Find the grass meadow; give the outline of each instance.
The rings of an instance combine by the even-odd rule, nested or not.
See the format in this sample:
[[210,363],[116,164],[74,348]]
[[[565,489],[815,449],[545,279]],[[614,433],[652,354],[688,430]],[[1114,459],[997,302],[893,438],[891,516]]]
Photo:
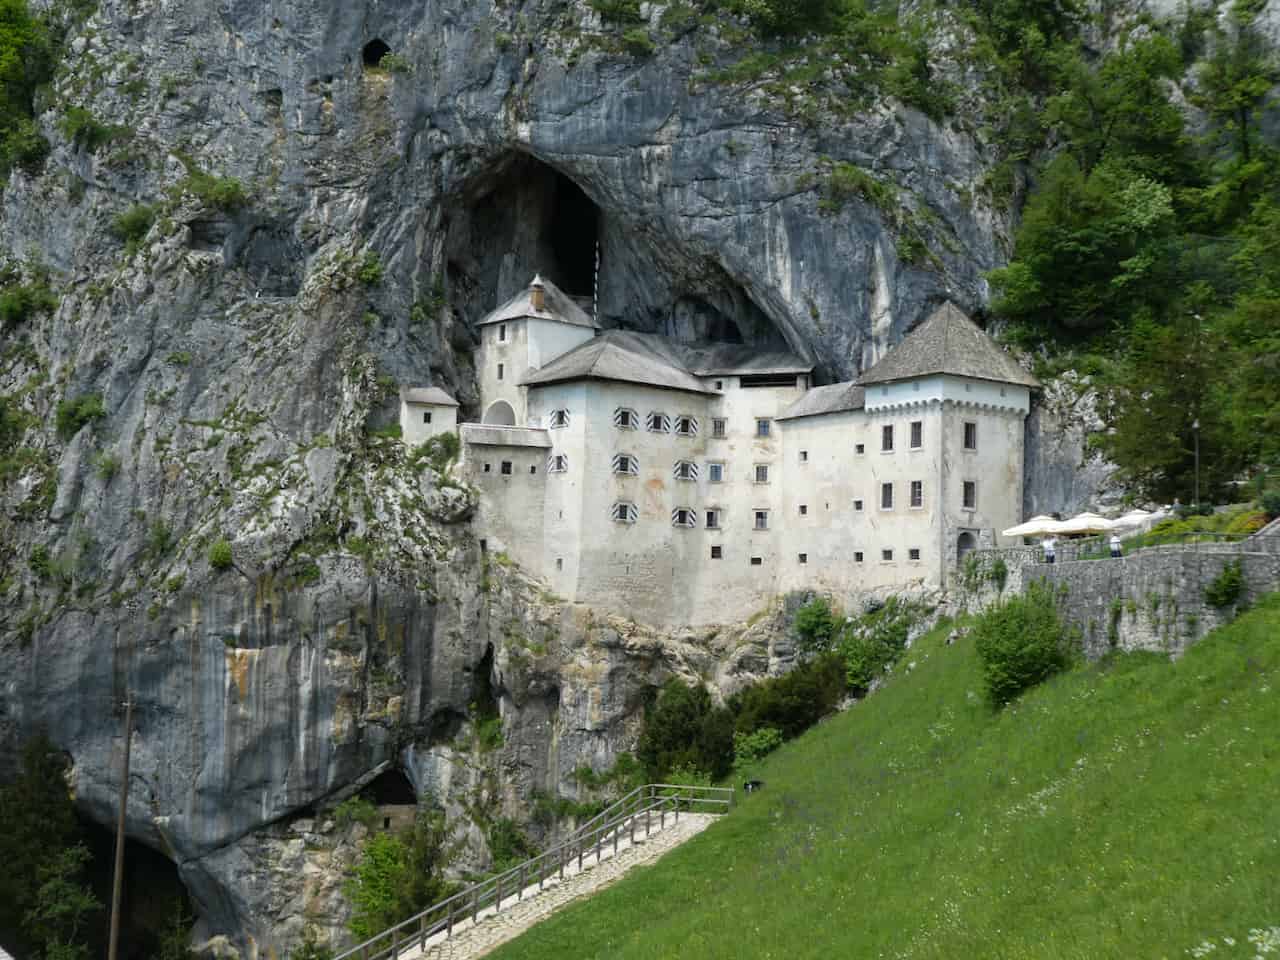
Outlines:
[[491,955],[494,960],[717,958],[796,960],[803,958],[1166,958],[1280,956],[1280,595],[1273,595],[1175,661],[1153,654],[1122,655],[1060,675],[997,713],[984,702],[976,653],[966,637],[949,646],[944,625],[912,646],[883,690],[778,750],[754,771],[767,787],[742,801],[732,814],[650,868],[640,868],[594,898],[576,903]]

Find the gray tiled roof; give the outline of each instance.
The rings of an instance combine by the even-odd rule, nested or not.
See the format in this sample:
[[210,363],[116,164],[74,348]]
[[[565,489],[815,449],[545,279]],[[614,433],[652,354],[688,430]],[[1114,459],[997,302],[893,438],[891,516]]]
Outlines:
[[458,406],[457,402],[444,391],[437,387],[423,387],[415,388],[401,387],[400,396],[403,401],[411,403],[418,403],[449,406]]
[[786,420],[831,413],[860,410],[864,408],[864,388],[856,382],[842,382],[810,389],[775,419]]
[[1019,365],[952,303],[946,302],[936,310],[881,359],[862,375],[859,382],[866,385],[937,374],[946,374],[1039,388],[1039,382]]
[[681,344],[656,336],[616,330],[604,333],[564,354],[522,380],[521,385],[535,386],[581,379],[592,379],[628,382],[698,393],[711,392],[686,369]]
[[548,319],[574,325],[599,329],[599,325],[570,297],[549,281],[538,277],[544,288],[544,309],[540,311],[534,309],[531,298],[532,282],[523,290],[480,321],[477,326],[524,318]]

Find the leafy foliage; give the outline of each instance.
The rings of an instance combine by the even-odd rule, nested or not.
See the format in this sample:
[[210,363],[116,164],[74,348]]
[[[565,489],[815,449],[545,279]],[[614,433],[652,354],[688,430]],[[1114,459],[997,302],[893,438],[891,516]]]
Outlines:
[[793,626],[798,636],[797,649],[804,655],[829,650],[839,625],[827,599],[817,596],[798,610],[793,621]]
[[211,568],[218,571],[229,569],[233,564],[233,555],[230,542],[225,537],[221,537],[210,546],[208,553],[208,561]]
[[63,399],[57,406],[55,419],[58,436],[65,441],[71,439],[86,425],[107,415],[102,395],[94,393],[82,395],[73,399]]
[[126,251],[131,254],[136,249],[148,232],[156,219],[155,207],[145,204],[135,204],[126,211],[113,219],[112,226],[112,233],[126,243]]
[[58,308],[58,299],[53,294],[44,280],[39,279],[23,284],[13,271],[0,270],[0,332],[4,332],[19,326],[41,312],[50,312]]
[[994,706],[1003,706],[1024,691],[1065,668],[1070,661],[1065,633],[1059,620],[1051,589],[1042,583],[1033,583],[1020,595],[1011,597],[984,612],[973,625],[972,634],[982,665],[983,679],[988,699]]
[[1235,605],[1243,593],[1244,583],[1241,560],[1226,563],[1220,572],[1205,589],[1205,602],[1211,606],[1220,609]]
[[386,833],[375,833],[366,842],[355,868],[344,889],[355,910],[348,927],[358,940],[366,939],[437,901],[448,896],[454,886],[444,879],[443,872],[453,854],[443,812],[425,811],[419,813],[413,829],[407,837]]
[[35,169],[48,153],[48,145],[36,128],[34,102],[37,89],[53,76],[55,44],[47,22],[32,14],[26,0],[0,0],[0,183],[4,182],[13,166]]

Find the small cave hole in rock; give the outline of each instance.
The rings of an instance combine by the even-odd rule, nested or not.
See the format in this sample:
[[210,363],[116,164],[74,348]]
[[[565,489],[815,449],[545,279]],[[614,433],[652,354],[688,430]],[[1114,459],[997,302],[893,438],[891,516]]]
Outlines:
[[383,57],[390,53],[391,49],[388,44],[379,38],[375,38],[367,43],[362,49],[362,61],[365,67],[379,67]]
[[472,679],[471,702],[474,719],[477,724],[496,719],[500,716],[499,705],[499,693],[492,680],[494,664],[494,649],[492,644],[488,644],[480,661],[473,669]]
[[[187,933],[195,923],[195,910],[182,882],[176,865],[165,856],[135,840],[125,839],[119,960],[145,960],[162,955],[167,940],[178,928]],[[107,956],[114,856],[114,832],[85,819],[82,823],[85,842],[91,854],[88,870],[89,883],[95,897],[103,906],[103,910],[92,918],[88,938],[90,956]]]

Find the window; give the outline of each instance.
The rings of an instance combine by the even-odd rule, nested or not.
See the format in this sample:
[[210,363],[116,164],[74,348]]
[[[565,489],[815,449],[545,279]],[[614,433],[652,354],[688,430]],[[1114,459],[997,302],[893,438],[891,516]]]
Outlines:
[[882,562],[892,562],[894,557],[892,549],[882,549]]
[[709,509],[705,511],[705,525],[707,529],[720,529],[720,517],[721,511],[718,509]]
[[855,499],[853,502],[853,508],[855,512],[863,512],[863,499]]
[[636,429],[638,424],[638,416],[635,411],[628,408],[619,407],[615,409],[613,416],[613,422],[616,427],[622,429]]
[[976,422],[965,422],[963,425],[963,448],[966,450],[977,450],[977,426]]
[[976,482],[972,481],[963,481],[962,488],[962,507],[969,510],[976,509]]
[[723,482],[723,477],[724,467],[723,463],[716,462],[712,462],[707,464],[708,470],[708,482],[717,483]]
[[557,558],[556,563],[556,567],[557,571],[563,571],[563,558]]
[[551,429],[566,428],[569,424],[569,411],[566,409],[558,409],[551,412],[549,425]]
[[512,475],[513,471],[513,465],[511,461],[501,461],[501,475]]
[[710,547],[710,555],[711,559],[722,559],[722,547],[718,545]]
[[881,509],[885,510],[889,510],[893,509],[893,483],[883,483],[881,486]]
[[763,561],[761,557],[750,557],[750,565],[755,566],[761,566]]
[[723,418],[712,418],[712,437],[718,439],[726,437],[726,420]]
[[801,564],[807,564],[807,553],[800,553],[798,556],[798,562]]
[[638,461],[636,457],[631,454],[616,454],[612,459],[612,469],[615,474],[628,475],[638,475]]
[[799,507],[799,515],[803,516],[807,516],[807,505],[801,504]]
[[483,468],[483,473],[491,473],[491,463],[484,463]]
[[808,450],[800,450],[799,453],[799,462],[804,463],[808,462]]
[[500,381],[504,379],[504,364],[500,362],[497,366],[497,379]]
[[613,521],[623,523],[635,523],[638,517],[638,511],[634,503],[626,502],[616,502],[611,509],[611,517]]
[[691,528],[696,526],[697,518],[696,511],[690,508],[684,507],[678,507],[672,511],[671,518],[673,526],[684,528]]
[[894,429],[892,425],[886,425],[882,427],[882,444],[881,448],[883,452],[891,452],[894,448]]
[[921,508],[923,505],[923,485],[922,481],[911,481],[910,488],[910,507],[915,508]]
[[647,417],[646,422],[646,426],[649,431],[665,433],[670,432],[671,428],[671,418],[663,412],[650,412]]
[[479,547],[481,552],[483,553],[487,551],[487,540],[483,538],[479,540]]
[[769,482],[769,466],[766,464],[756,464],[754,470],[755,483],[762,484]]
[[506,339],[507,329],[507,325],[504,323],[499,325],[498,338],[499,342],[504,342]]
[[759,438],[767,438],[771,436],[771,420],[767,419],[756,419],[756,436]]
[[759,530],[764,530],[768,529],[768,510],[758,510],[754,512],[754,529]]
[[718,390],[723,390],[723,380],[715,380],[715,390],[720,391]]
[[855,444],[855,453],[858,455],[863,455],[865,452],[865,444],[861,443]]
[[562,473],[567,471],[568,463],[567,455],[559,454],[553,454],[548,457],[546,468],[548,473]]
[[423,424],[432,424],[432,412],[423,412]]
[[910,447],[913,449],[920,449],[923,445],[923,421],[912,421],[910,424]]
[[696,418],[689,416],[678,416],[675,421],[675,433],[680,436],[687,437],[696,437],[698,432],[698,423]]
[[680,480],[692,481],[698,479],[698,467],[695,463],[688,461],[677,461],[673,470],[673,475],[675,479]]
[[530,465],[529,473],[532,475],[536,475],[536,465]]
[[864,555],[862,551],[854,551],[854,563],[862,563],[864,560]]
[[919,548],[909,548],[909,560],[914,561],[919,561],[921,558],[921,552]]

